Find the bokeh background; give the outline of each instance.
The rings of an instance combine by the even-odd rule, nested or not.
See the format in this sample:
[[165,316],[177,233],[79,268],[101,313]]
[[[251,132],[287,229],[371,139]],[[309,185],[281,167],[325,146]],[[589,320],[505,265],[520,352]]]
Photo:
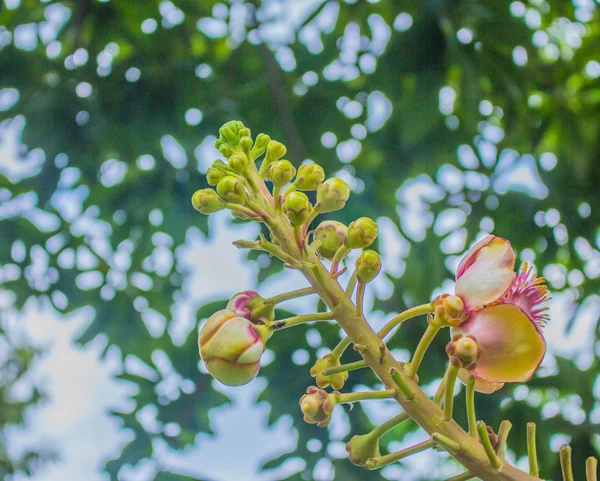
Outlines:
[[[197,326],[237,291],[256,287],[266,296],[305,285],[300,277],[263,254],[238,252],[230,242],[258,235],[258,226],[239,223],[222,212],[207,219],[190,208],[191,193],[206,186],[203,175],[219,153],[212,147],[220,124],[233,118],[286,144],[291,162],[312,159],[349,182],[354,193],[346,208],[334,216],[345,223],[365,214],[377,219],[382,231],[377,246],[384,259],[384,272],[367,291],[371,323],[377,327],[399,311],[453,289],[453,269],[468,246],[489,232],[510,238],[520,260],[532,263],[547,279],[552,295],[548,356],[533,381],[477,398],[478,415],[497,428],[503,418],[513,423],[508,456],[525,469],[525,422],[537,421],[543,478],[560,479],[557,450],[565,441],[573,445],[576,478],[583,476],[583,459],[600,451],[600,383],[597,379],[600,264],[600,5],[593,0],[344,0],[162,0],[0,0],[0,478],[9,480],[244,481],[437,480],[460,472],[460,468],[440,453],[426,453],[378,472],[367,472],[348,463],[343,445],[351,436],[396,413],[397,405],[383,401],[336,411],[332,424],[324,430],[303,423],[296,403],[311,381],[308,367],[339,340],[340,332],[335,326],[309,326],[279,333],[270,341],[260,378],[237,390],[213,382],[199,363],[196,341]],[[436,390],[444,365],[443,335],[429,352],[420,378],[428,393]],[[406,360],[423,332],[424,319],[405,325],[390,344],[399,359]],[[424,438],[409,422],[385,436],[383,449],[395,450]],[[357,371],[346,388],[375,387],[373,376]],[[289,312],[312,312],[319,307],[314,299],[286,303]]]

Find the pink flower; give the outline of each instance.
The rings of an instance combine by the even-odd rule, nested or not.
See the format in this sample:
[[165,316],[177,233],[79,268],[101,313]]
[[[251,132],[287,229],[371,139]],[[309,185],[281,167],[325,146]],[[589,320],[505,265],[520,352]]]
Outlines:
[[476,390],[489,393],[501,388],[505,382],[524,382],[530,379],[539,366],[546,352],[546,343],[541,330],[548,319],[547,308],[541,306],[548,298],[544,279],[536,277],[532,267],[525,264],[518,275],[514,272],[515,255],[508,240],[494,236],[488,236],[470,249],[460,263],[457,270],[455,294],[461,298],[465,306],[467,320],[453,329],[453,333],[468,335],[476,339],[481,351],[481,357],[473,370],[460,369],[459,376],[465,382],[469,376],[474,376]]

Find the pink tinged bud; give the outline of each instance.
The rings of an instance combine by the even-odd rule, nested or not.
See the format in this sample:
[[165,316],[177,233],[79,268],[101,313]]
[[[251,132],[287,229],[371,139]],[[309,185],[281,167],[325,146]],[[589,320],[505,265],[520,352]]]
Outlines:
[[239,316],[234,311],[220,310],[213,314],[202,327],[199,337],[199,349],[201,358],[205,362],[207,369],[214,378],[226,385],[235,386],[246,384],[257,376],[260,366],[260,359],[265,348],[265,337],[258,332],[259,326],[254,326],[249,320]]
[[[476,380],[476,389],[482,392],[488,392],[504,382],[524,382],[530,379],[541,363],[546,351],[546,342],[537,324],[518,306],[511,304],[497,304],[472,313],[467,321],[453,329],[453,333],[459,333],[476,338],[481,354],[475,368],[469,372]],[[466,376],[463,372],[461,379]]]
[[227,304],[226,309],[233,312],[242,317],[249,319],[251,318],[251,309],[249,305],[249,301],[254,297],[260,295],[254,291],[249,290],[247,291],[243,291],[234,295]]
[[516,275],[514,271],[515,255],[508,240],[494,236],[488,236],[470,249],[461,261],[457,269],[455,294],[463,300],[467,311],[480,309],[496,300],[509,289]]

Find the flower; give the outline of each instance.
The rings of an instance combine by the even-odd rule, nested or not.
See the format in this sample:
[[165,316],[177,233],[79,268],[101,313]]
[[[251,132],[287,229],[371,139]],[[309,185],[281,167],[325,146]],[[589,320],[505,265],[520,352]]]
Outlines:
[[452,329],[452,334],[461,334],[475,338],[481,351],[480,357],[475,368],[469,371],[461,369],[458,377],[465,383],[470,375],[475,378],[475,390],[490,393],[501,388],[505,382],[524,382],[530,379],[541,363],[546,351],[546,344],[542,331],[544,324],[548,321],[547,308],[541,305],[549,299],[544,279],[536,276],[532,267],[525,263],[518,276],[514,271],[515,255],[508,240],[495,236],[488,236],[470,249],[460,263],[457,270],[455,294],[464,302],[466,320]]
[[200,331],[198,342],[200,355],[211,375],[225,385],[236,386],[248,383],[257,376],[260,366],[260,359],[265,349],[265,343],[268,336],[268,330],[263,326],[257,326],[247,319],[230,310],[221,310],[211,315]]
[[328,425],[331,419],[331,415],[336,404],[336,392],[330,394],[325,391],[314,386],[310,386],[300,400],[299,404],[304,417],[304,421],[310,424],[316,424],[320,427],[324,427]]

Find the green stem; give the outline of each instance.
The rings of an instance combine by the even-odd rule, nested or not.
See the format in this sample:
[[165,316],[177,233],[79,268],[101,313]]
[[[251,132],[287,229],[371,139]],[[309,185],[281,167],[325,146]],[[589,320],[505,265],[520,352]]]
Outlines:
[[297,190],[295,183],[291,183],[286,189],[284,189],[281,195],[281,196],[284,200],[288,195]]
[[440,327],[436,326],[430,324],[425,332],[418,345],[413,355],[410,365],[408,369],[408,375],[413,379],[417,373],[424,356],[429,346],[440,329]]
[[445,449],[449,453],[454,455],[458,453],[461,449],[462,445],[441,434],[436,432],[432,434],[432,438],[437,444]]
[[433,447],[436,443],[434,440],[430,439],[411,447],[398,452],[375,458],[370,458],[365,464],[365,468],[370,470],[374,469],[378,469],[398,461],[411,455],[424,451]]
[[445,481],[468,481],[474,478],[474,477],[475,476],[468,472],[457,475],[451,478],[449,478]]
[[597,465],[598,463],[596,458],[594,457],[589,457],[586,461],[586,480],[589,481],[597,481]]
[[434,401],[436,405],[441,406],[445,391],[445,388],[447,380],[447,370],[434,396]]
[[421,315],[429,313],[434,312],[434,308],[432,304],[428,303],[410,308],[399,314],[386,323],[384,327],[378,332],[379,337],[383,339],[385,337],[397,326],[405,321]]
[[416,394],[413,388],[409,385],[407,381],[400,373],[397,369],[393,368],[389,371],[394,382],[409,401],[413,400],[415,398]]
[[340,246],[339,248],[334,255],[334,257],[332,261],[331,269],[331,273],[333,274],[337,272],[340,263],[348,254],[351,250],[351,249],[344,244],[344,245]]
[[313,287],[307,287],[276,295],[269,298],[265,299],[265,303],[276,305],[282,302],[293,299],[294,299],[316,293]]
[[349,393],[341,393],[337,395],[337,400],[338,404],[350,403],[364,400],[387,399],[392,398],[395,394],[395,389],[388,389],[390,390],[380,391],[357,392]]
[[348,297],[351,297],[355,287],[358,281],[358,275],[356,270],[355,270],[352,275],[350,279],[346,288],[345,293]]
[[512,427],[512,422],[505,420],[501,422],[500,427],[498,433],[498,443],[496,447],[496,451],[499,457],[504,458],[505,456],[505,452],[507,441],[507,439]]
[[379,438],[381,437],[398,425],[411,418],[409,416],[406,412],[403,412],[389,419],[372,430],[374,431],[370,432],[375,436]]
[[278,257],[282,261],[292,265],[298,263],[295,259],[285,252],[279,247],[269,242],[263,238],[259,241],[248,241],[242,240],[234,241],[233,245],[241,249],[246,249],[263,250],[274,256]]
[[366,285],[365,283],[359,281],[358,284],[356,296],[356,304],[357,316],[361,316],[363,315],[363,311],[364,297]]
[[308,322],[326,320],[331,320],[335,319],[333,313],[329,312],[323,313],[317,313],[300,315],[292,317],[285,319],[272,321],[267,324],[270,329],[274,331],[284,329]]
[[459,370],[459,366],[456,366],[450,362],[448,366],[447,373],[447,377],[445,389],[444,406],[444,420],[448,421],[452,419],[453,414],[454,392],[455,385]]
[[562,471],[563,481],[574,481],[572,469],[571,451],[573,451],[569,445],[563,445],[560,449],[559,453],[560,457],[561,469]]
[[475,401],[475,380],[473,376],[469,376],[468,381],[466,387],[466,408],[468,423],[469,430],[469,434],[477,440],[478,438],[476,422]]
[[274,201],[275,211],[277,214],[281,214],[283,211],[280,193],[281,193],[281,189],[279,186],[275,185],[273,187],[273,197]]
[[536,440],[536,424],[532,422],[527,424],[527,443],[530,472],[531,476],[539,477],[539,470],[537,457]]
[[480,439],[491,466],[496,470],[500,467],[500,463],[491,443],[487,429],[486,423],[482,421],[477,422],[477,427]]
[[332,355],[337,359],[339,359],[351,343],[351,342],[350,338],[346,336],[340,341],[332,351]]
[[363,360],[359,360],[351,363],[343,364],[342,365],[329,368],[323,370],[323,376],[329,376],[345,372],[349,372],[367,367],[367,363]]

